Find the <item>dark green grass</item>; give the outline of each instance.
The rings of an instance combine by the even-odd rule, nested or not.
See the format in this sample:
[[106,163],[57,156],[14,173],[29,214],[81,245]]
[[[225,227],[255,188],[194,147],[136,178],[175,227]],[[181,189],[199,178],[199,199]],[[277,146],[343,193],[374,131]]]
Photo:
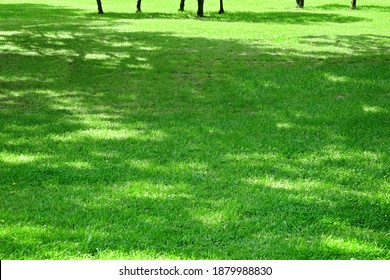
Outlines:
[[[351,31],[336,32],[334,27],[344,24],[352,28],[372,22],[372,15],[337,13],[333,6],[312,9],[299,16],[303,24],[292,16],[297,11],[232,12],[224,18],[212,13],[204,20],[193,20],[194,11],[179,15],[164,12],[136,15],[118,12],[99,17],[87,10],[61,9],[48,5],[2,4],[0,11],[0,178],[0,259],[382,259],[389,259],[390,90],[389,63],[389,38],[379,29],[368,34]],[[252,30],[264,21],[269,28],[261,40],[253,41],[249,33],[242,38],[228,38],[232,34],[240,37],[241,24]],[[293,25],[298,34],[303,26],[313,29],[295,37],[287,37]],[[229,23],[229,35],[217,34],[212,29]],[[183,24],[191,28],[183,31],[171,27]],[[374,9],[382,14],[387,7]],[[156,31],[154,24],[161,25],[161,31]],[[321,31],[310,25],[318,23]]]

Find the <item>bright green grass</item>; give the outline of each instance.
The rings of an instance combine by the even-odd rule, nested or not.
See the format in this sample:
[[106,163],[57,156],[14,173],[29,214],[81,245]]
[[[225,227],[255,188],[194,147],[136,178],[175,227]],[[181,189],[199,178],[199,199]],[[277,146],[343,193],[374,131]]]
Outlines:
[[187,1],[187,13],[177,13],[178,1],[143,0],[143,14],[135,14],[135,0],[102,1],[106,15],[98,16],[95,1],[0,0],[0,259],[390,259],[390,203],[389,190],[390,168],[390,5],[387,0],[358,1],[359,10],[348,10],[349,1],[307,1],[305,10],[295,10],[295,1],[276,1],[272,6],[261,1],[225,1],[226,15],[217,15],[218,0],[206,1],[206,19],[195,19],[196,1]]

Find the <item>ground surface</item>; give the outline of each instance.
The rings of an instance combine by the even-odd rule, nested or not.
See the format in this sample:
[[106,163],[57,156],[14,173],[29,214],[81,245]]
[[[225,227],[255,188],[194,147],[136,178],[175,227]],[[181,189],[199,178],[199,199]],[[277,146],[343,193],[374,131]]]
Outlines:
[[233,1],[225,1],[226,15],[218,15],[218,1],[206,1],[206,19],[196,19],[196,1],[188,1],[186,13],[177,13],[178,1],[143,0],[143,14],[135,14],[135,1],[102,1],[106,15],[97,15],[96,1],[1,0],[0,8],[0,259],[385,259],[389,259],[390,100],[389,3],[384,0],[358,2],[358,11],[348,10],[349,1],[308,1],[304,10],[294,9],[295,1]]

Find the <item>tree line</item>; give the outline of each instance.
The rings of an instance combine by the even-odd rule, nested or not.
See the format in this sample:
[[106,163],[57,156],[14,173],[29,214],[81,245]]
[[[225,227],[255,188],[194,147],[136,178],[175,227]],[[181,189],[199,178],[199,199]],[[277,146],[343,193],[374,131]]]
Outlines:
[[[203,9],[204,4],[204,0],[197,0],[198,4],[198,6],[197,15],[202,18],[204,14]],[[97,2],[98,11],[99,15],[104,13],[101,0],[96,0]],[[304,8],[304,0],[296,0],[297,8]],[[180,11],[184,12],[185,0],[180,0],[179,12]],[[137,0],[136,8],[136,12],[141,12],[141,1],[143,0]],[[224,12],[223,4],[223,0],[219,0],[220,2],[220,7],[219,14],[223,14]],[[351,3],[351,9],[356,9],[356,4],[357,0],[352,0]]]

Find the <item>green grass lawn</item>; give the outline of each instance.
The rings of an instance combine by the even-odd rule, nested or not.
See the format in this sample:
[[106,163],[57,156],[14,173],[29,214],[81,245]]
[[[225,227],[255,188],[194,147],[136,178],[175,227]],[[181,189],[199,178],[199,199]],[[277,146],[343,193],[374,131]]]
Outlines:
[[208,0],[205,4],[205,19],[196,18],[196,1],[187,1],[186,12],[178,13],[179,0],[143,0],[143,14],[135,13],[135,0],[102,1],[105,15],[97,15],[96,1],[0,0],[0,259],[390,259],[390,233],[390,3],[386,0],[358,0],[358,10],[351,11],[347,0],[307,1],[304,10],[295,9],[295,1],[225,1],[225,15],[217,15],[219,0]]

